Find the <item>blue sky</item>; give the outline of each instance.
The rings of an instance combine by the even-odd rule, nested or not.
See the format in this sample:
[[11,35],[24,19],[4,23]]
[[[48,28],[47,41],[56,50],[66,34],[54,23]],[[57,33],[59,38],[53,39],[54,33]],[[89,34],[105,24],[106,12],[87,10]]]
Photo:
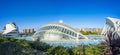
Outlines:
[[21,30],[25,28],[37,28],[47,23],[52,22],[58,22],[59,20],[63,20],[64,22],[65,23],[71,25],[69,26],[79,27],[77,28],[86,27],[93,27],[91,28],[96,27],[94,28],[98,27],[102,28],[104,26],[105,22],[105,18],[107,17],[111,17],[120,18],[120,0],[0,0],[0,30],[2,30],[6,23],[9,22],[16,22],[16,23],[19,27],[20,31]]

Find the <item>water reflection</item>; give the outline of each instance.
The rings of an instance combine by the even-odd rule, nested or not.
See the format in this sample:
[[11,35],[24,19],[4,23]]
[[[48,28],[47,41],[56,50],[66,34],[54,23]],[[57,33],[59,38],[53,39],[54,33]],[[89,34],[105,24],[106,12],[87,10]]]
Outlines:
[[[91,44],[95,44],[93,45],[100,44],[101,43],[103,39],[102,36],[86,36],[90,39],[81,39],[77,41],[71,41],[73,40],[65,41],[46,41],[46,40],[42,42],[44,42],[54,46],[62,46],[69,47],[74,46],[75,47],[82,44],[86,45]],[[27,37],[23,38],[17,38],[20,39],[25,39],[31,41],[32,41],[34,40],[30,37]]]

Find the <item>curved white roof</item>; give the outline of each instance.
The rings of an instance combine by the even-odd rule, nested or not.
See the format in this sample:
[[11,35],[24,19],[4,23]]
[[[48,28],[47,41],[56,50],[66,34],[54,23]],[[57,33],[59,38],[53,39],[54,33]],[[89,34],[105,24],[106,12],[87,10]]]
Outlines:
[[70,26],[63,23],[57,22],[52,22],[50,23],[49,23],[46,25],[51,24],[56,24],[64,26],[71,29],[72,30],[74,30],[76,32],[80,32],[80,31]]

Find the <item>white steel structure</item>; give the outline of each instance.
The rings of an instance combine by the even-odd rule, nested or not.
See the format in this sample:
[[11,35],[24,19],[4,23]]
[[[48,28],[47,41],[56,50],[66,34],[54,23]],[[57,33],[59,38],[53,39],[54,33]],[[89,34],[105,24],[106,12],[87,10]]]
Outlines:
[[120,19],[113,18],[109,17],[107,17],[106,22],[106,23],[101,34],[103,35],[105,39],[108,44],[116,45],[120,45],[120,44],[118,44],[120,41]]
[[41,27],[33,36],[35,37],[39,37],[43,40],[53,40],[51,41],[58,40],[56,41],[63,40],[73,40],[84,39],[88,39],[88,38],[80,33],[79,30],[77,30],[63,23],[63,21],[59,21],[61,22],[57,22],[49,23]]

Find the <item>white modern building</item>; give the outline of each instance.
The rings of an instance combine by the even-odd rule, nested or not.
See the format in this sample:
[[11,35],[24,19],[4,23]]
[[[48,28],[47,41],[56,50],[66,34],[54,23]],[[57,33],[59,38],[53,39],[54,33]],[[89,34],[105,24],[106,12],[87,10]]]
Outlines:
[[4,28],[2,32],[2,35],[9,37],[19,37],[19,33],[17,25],[13,22],[8,22]]
[[103,35],[105,40],[106,40],[107,44],[110,45],[110,44],[115,46],[116,45],[120,45],[119,42],[120,44],[120,19],[108,17],[107,16],[106,23],[101,34]]
[[34,35],[34,37],[37,37],[38,39],[38,37],[42,39],[43,40],[49,40],[54,41],[54,40],[58,41],[63,40],[73,40],[84,39],[88,39],[88,38],[80,33],[79,30],[78,30],[67,25],[62,22],[64,21],[58,21],[60,22],[55,22],[49,23],[45,25],[44,25],[37,31],[36,32]]

